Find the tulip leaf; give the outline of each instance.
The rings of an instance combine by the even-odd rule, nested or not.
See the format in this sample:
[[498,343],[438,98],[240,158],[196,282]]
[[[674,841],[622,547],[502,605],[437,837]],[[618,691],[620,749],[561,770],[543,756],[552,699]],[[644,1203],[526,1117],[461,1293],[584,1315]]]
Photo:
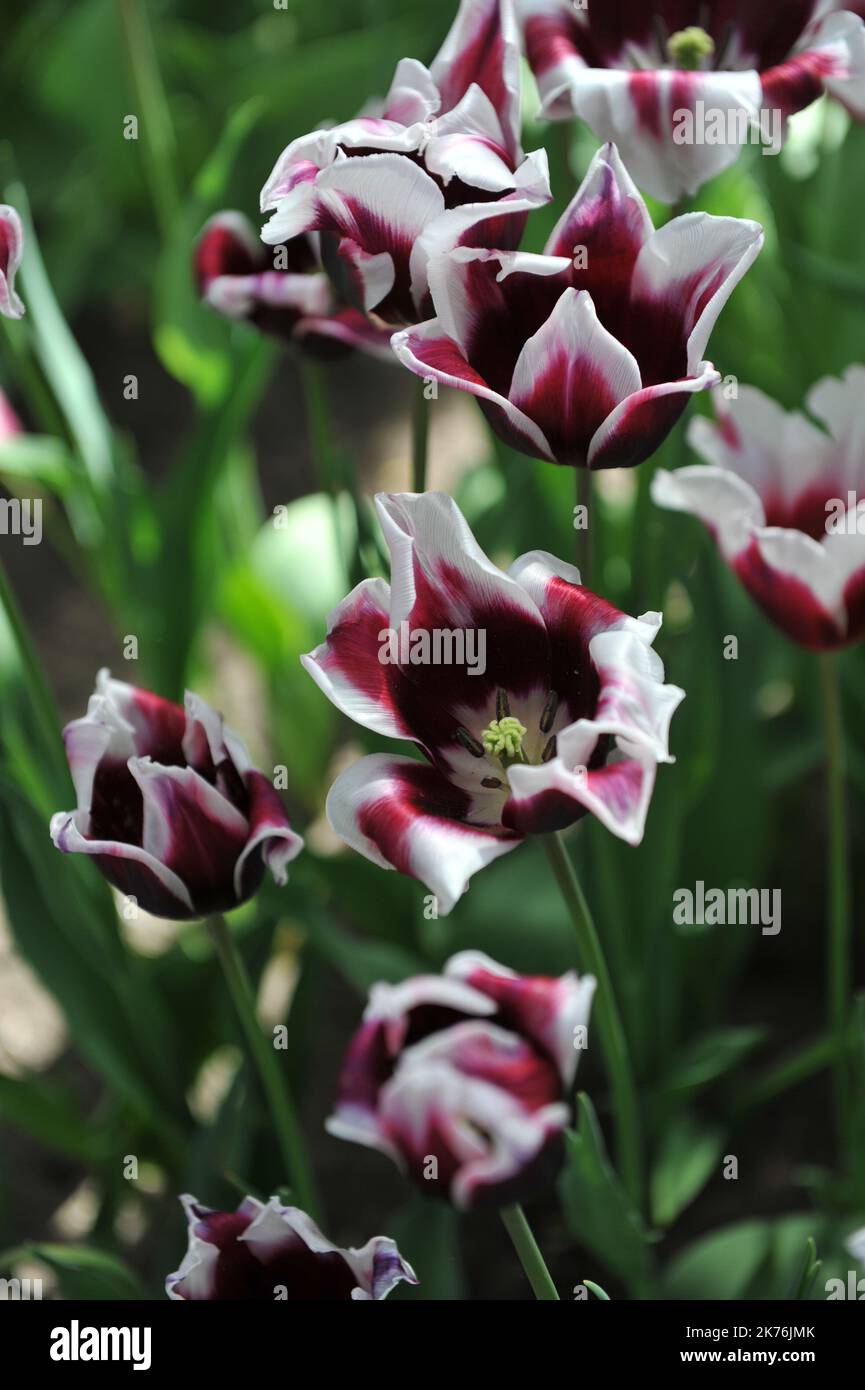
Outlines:
[[740,1064],[766,1036],[766,1029],[759,1026],[720,1029],[702,1036],[682,1051],[663,1080],[661,1088],[665,1094],[681,1094],[699,1090],[717,1081]]
[[420,1282],[418,1287],[401,1283],[389,1298],[431,1301],[450,1301],[463,1299],[466,1294],[461,1251],[459,1214],[445,1202],[421,1196],[412,1198],[403,1208],[389,1217],[386,1226],[388,1233],[395,1241],[400,1252],[414,1268]]
[[72,1102],[63,1091],[38,1077],[14,1078],[0,1075],[0,1115],[8,1122],[59,1153],[90,1163],[99,1163],[110,1150],[110,1136],[104,1125],[97,1129],[92,1128],[83,1120]]
[[719,1165],[723,1144],[723,1136],[718,1129],[702,1125],[686,1115],[672,1119],[664,1128],[651,1179],[651,1209],[653,1222],[660,1227],[671,1226],[679,1215],[699,1193]]
[[577,1131],[566,1134],[566,1164],[559,1183],[560,1196],[570,1231],[577,1242],[591,1252],[635,1294],[645,1295],[650,1279],[650,1247],[655,1238],[645,1227],[641,1217],[634,1210],[608,1158],[602,1134],[591,1101],[582,1093],[578,1098]]
[[111,1254],[89,1246],[34,1243],[28,1247],[28,1253],[37,1259],[44,1261],[55,1272],[64,1298],[72,1300],[79,1299],[89,1301],[138,1301],[147,1297],[146,1292],[136,1276],[121,1260]]

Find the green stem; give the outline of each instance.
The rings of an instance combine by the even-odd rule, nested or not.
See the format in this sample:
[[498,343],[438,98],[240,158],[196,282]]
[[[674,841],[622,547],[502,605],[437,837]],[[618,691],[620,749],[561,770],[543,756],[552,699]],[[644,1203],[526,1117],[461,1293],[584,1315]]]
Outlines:
[[299,1122],[274,1050],[259,1024],[252,986],[230,929],[221,914],[208,918],[207,929],[214,943],[232,1000],[247,1041],[250,1053],[269,1104],[271,1115],[277,1134],[283,1161],[298,1205],[315,1218],[319,1220],[320,1205]]
[[424,394],[424,381],[420,380],[417,384],[412,413],[412,491],[419,494],[426,490],[429,435],[429,413],[430,405]]
[[843,1163],[849,1158],[850,1090],[849,1014],[851,991],[851,957],[852,951],[851,906],[845,778],[846,767],[842,705],[837,666],[833,656],[826,654],[819,658],[824,722],[827,781],[828,881],[827,911],[828,919],[828,1018],[835,1045],[834,1087],[837,1133]]
[[543,1301],[560,1301],[557,1291],[521,1206],[514,1205],[502,1209],[501,1216],[536,1298]]
[[561,835],[556,833],[545,837],[546,852],[576,931],[580,968],[597,979],[597,991],[593,1006],[593,1016],[597,1021],[612,1093],[619,1168],[627,1192],[638,1211],[644,1210],[642,1143],[638,1099],[629,1057],[626,1038],[613,989],[611,978],[590,910]]
[[65,763],[60,736],[60,719],[42,667],[20,612],[14,593],[3,565],[0,560],[0,602],[7,618],[25,675],[30,699],[34,707],[48,748],[57,751],[58,766]]
[[593,515],[592,508],[592,474],[588,468],[576,468],[576,486],[575,499],[578,507],[584,507],[586,512],[586,529],[575,528],[575,563],[580,572],[582,584],[591,588],[593,551],[592,536]]
[[151,28],[145,5],[139,0],[116,0],[122,33],[141,117],[147,171],[153,203],[161,234],[165,240],[170,232],[179,203],[179,193],[175,173],[176,140],[168,103],[160,72]]

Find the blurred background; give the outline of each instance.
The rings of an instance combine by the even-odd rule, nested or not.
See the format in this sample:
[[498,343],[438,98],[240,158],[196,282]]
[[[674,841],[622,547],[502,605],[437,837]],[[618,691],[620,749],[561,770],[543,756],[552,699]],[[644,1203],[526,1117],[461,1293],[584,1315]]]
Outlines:
[[[445,1206],[411,1194],[387,1160],[324,1135],[340,1058],[372,982],[439,966],[457,948],[476,947],[519,971],[559,973],[574,964],[572,932],[539,847],[529,844],[483,872],[448,919],[425,920],[421,885],[377,869],[338,845],[322,814],[334,771],[382,742],[340,719],[301,669],[297,657],[321,641],[327,613],[356,580],[357,556],[371,574],[380,566],[369,499],[377,488],[409,488],[411,378],[397,366],[356,355],[316,364],[200,307],[191,276],[191,245],[208,215],[229,206],[257,219],[258,191],[288,141],[383,96],[400,57],[433,58],[456,9],[408,0],[164,0],[9,1],[4,24],[0,196],[29,219],[20,289],[28,317],[0,325],[0,383],[13,412],[0,437],[3,494],[43,497],[46,539],[34,548],[4,535],[1,555],[62,723],[83,712],[98,667],[176,699],[188,684],[221,708],[265,769],[285,764],[292,820],[308,841],[284,891],[269,887],[233,920],[267,1023],[289,1021],[291,1076],[325,1193],[327,1234],[344,1245],[392,1234],[424,1282],[393,1297],[525,1298],[530,1290],[494,1212],[460,1220]],[[865,1059],[859,1043],[853,1156],[841,1165],[833,1130],[825,1017],[825,790],[816,662],[773,630],[734,583],[696,521],[655,511],[647,495],[652,469],[691,461],[681,426],[648,466],[595,480],[593,587],[627,612],[665,609],[659,651],[688,697],[673,723],[674,766],[661,768],[644,844],[631,850],[587,819],[569,836],[613,969],[639,1079],[652,1156],[650,1225],[631,1213],[596,1134],[584,1134],[560,1185],[528,1212],[563,1297],[586,1276],[617,1297],[788,1297],[812,1235],[828,1278],[849,1268],[843,1237],[865,1221]],[[49,813],[74,804],[60,744],[44,716],[17,633],[0,622],[0,1274],[37,1273],[56,1297],[156,1297],[186,1248],[179,1191],[221,1208],[282,1185],[278,1156],[210,947],[199,926],[121,917],[92,867],[57,854],[46,835]],[[797,118],[780,159],[753,149],[699,196],[698,207],[762,221],[767,247],[722,314],[710,351],[719,369],[798,407],[814,380],[865,358],[865,274],[861,245],[865,135],[839,108],[820,103]],[[482,544],[498,563],[534,547],[573,555],[574,475],[515,455],[491,438],[471,399],[453,394],[432,405],[430,486],[453,490]],[[680,927],[673,922],[673,891],[697,883],[782,890],[783,930],[771,937],[750,926]],[[530,223],[524,246],[538,251],[596,149],[589,130],[538,125],[536,93],[527,76],[525,148],[548,147],[556,202]],[[865,659],[861,648],[841,655],[854,865],[863,857]],[[579,1074],[609,1140],[604,1072],[590,1051]],[[123,138],[126,116],[139,116],[140,139]],[[864,985],[859,901],[856,984]],[[726,636],[738,637],[738,660],[723,658]],[[138,659],[124,659],[127,637],[138,638]],[[726,1157],[738,1159],[738,1178],[723,1177]]]

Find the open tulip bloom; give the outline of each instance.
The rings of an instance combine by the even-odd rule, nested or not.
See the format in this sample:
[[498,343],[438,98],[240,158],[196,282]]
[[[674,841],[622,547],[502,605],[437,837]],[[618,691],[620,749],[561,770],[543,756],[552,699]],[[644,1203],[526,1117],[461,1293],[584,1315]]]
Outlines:
[[517,247],[529,211],[550,199],[546,154],[542,151],[523,157],[520,142],[520,55],[511,0],[464,0],[451,30],[430,70],[414,59],[401,60],[380,117],[366,115],[293,141],[280,156],[261,194],[262,211],[273,212],[261,235],[274,245],[308,232],[321,232],[324,259],[333,252],[350,276],[360,306],[393,326],[416,322],[429,312],[427,270],[430,257],[461,244]]
[[775,155],[779,152],[788,117],[814,102],[825,92],[843,102],[857,118],[865,118],[865,30],[861,19],[832,0],[627,0],[592,0],[584,5],[569,0],[517,0],[527,57],[539,84],[545,116],[554,119],[582,118],[601,139],[615,140],[638,185],[663,202],[677,202],[737,160],[744,142],[761,143]]
[[[542,551],[529,552],[503,573],[482,553],[456,503],[445,494],[379,495],[377,506],[391,558],[392,583],[366,579],[330,614],[326,641],[301,661],[333,703],[358,723],[384,736],[413,741],[426,760],[377,753],[364,758],[337,777],[326,802],[330,823],[343,840],[374,863],[414,876],[436,893],[440,912],[449,912],[475,871],[517,847],[526,835],[565,828],[590,811],[619,837],[636,844],[641,839],[658,763],[669,759],[668,724],[684,692],[663,682],[663,664],[650,647],[662,621],[657,612],[630,618],[582,586],[577,570]],[[486,649],[483,667],[447,658],[441,636],[468,650],[474,637]],[[421,664],[426,639],[438,636],[444,660]]]
[[395,986],[379,984],[372,989],[363,1022],[347,1050],[335,1112],[326,1126],[333,1135],[378,1149],[392,1158],[423,1191],[448,1198],[460,1209],[520,1202],[553,1178],[563,1156],[562,1136],[570,1114],[567,1102],[587,1029],[595,979],[570,972],[559,979],[519,976],[480,953],[467,951],[450,958],[441,975],[420,975]]
[[15,277],[21,261],[23,241],[23,229],[20,217],[16,210],[8,205],[0,204],[0,314],[8,318],[21,318],[25,312],[25,307],[14,287]]
[[702,357],[721,309],[762,248],[763,230],[754,222],[699,213],[679,217],[655,231],[647,208],[613,145],[599,150],[578,192],[554,229],[543,255],[462,247],[430,263],[429,280],[436,318],[394,335],[393,348],[413,373],[474,394],[497,435],[522,453],[561,464],[595,469],[637,465],[655,452],[695,393],[717,384],[721,375]]
[[740,386],[738,399],[727,401],[721,391],[715,393],[716,422],[697,418],[690,424],[689,443],[709,464],[689,466],[670,473],[660,471],[653,480],[652,496],[659,505],[698,516],[710,529],[723,555],[757,603],[792,640],[812,649],[838,648],[865,637],[865,448],[863,444],[865,366],[852,366],[841,379],[828,378],[817,383],[808,396],[808,409],[826,428],[821,430],[800,412],[788,413],[759,390]]
[[375,327],[357,308],[339,305],[332,281],[318,263],[313,236],[297,236],[291,242],[270,248],[263,246],[250,221],[240,212],[222,211],[208,220],[199,237],[194,254],[194,272],[199,294],[206,304],[230,320],[249,321],[263,332],[302,347],[313,356],[336,356],[355,348],[391,361],[390,332]]
[[199,696],[187,692],[184,708],[143,689],[113,680],[102,670],[85,716],[66,725],[63,736],[78,805],[74,812],[58,812],[51,820],[51,837],[61,852],[90,854],[106,879],[151,914],[174,919],[191,919],[235,908],[258,890],[267,866],[278,883],[285,883],[287,866],[301,850],[304,841],[293,831],[273,784],[252,766],[243,743]]
[[330,1242],[306,1213],[296,1207],[282,1205],[275,1196],[265,1204],[247,1195],[235,1212],[220,1212],[204,1206],[189,1194],[180,1198],[188,1219],[188,1250],[179,1269],[166,1279],[166,1293],[174,1301],[381,1301],[402,1281],[418,1284],[413,1268],[400,1256],[393,1239],[375,1236],[361,1249],[343,1249]]

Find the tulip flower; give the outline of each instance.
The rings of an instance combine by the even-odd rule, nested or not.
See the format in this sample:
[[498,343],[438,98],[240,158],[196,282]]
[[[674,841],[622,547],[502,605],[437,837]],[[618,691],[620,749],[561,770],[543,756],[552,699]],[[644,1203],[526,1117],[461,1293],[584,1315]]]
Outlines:
[[359,310],[338,304],[336,292],[327,274],[318,266],[311,237],[301,236],[271,249],[263,246],[249,220],[240,212],[224,211],[213,216],[204,226],[195,248],[194,273],[200,297],[210,307],[231,320],[248,320],[263,332],[296,344],[317,357],[333,357],[357,348],[392,362],[388,332],[374,327]]
[[742,386],[736,400],[727,400],[722,392],[715,393],[716,422],[696,418],[691,425],[688,442],[707,463],[656,474],[651,494],[658,505],[698,516],[710,529],[721,552],[760,607],[794,641],[813,650],[838,648],[865,637],[865,455],[862,448],[865,366],[851,366],[841,379],[823,378],[806,399],[809,411],[826,428],[820,428],[800,412],[788,413],[758,389]]
[[828,12],[822,0],[656,0],[652,5],[635,0],[575,5],[569,0],[517,0],[527,57],[540,87],[544,115],[553,120],[583,119],[600,139],[615,141],[635,181],[655,198],[672,203],[696,193],[701,185],[735,162],[746,142],[763,145],[767,153],[777,154],[785,137],[787,118],[817,100],[824,92],[844,103],[858,119],[865,118],[865,29],[857,14]]
[[[650,647],[662,620],[657,612],[631,619],[582,586],[576,569],[539,550],[520,556],[505,574],[482,553],[456,504],[446,494],[380,495],[376,503],[391,557],[392,587],[381,579],[363,580],[329,617],[326,641],[301,661],[334,704],[358,723],[382,735],[414,742],[425,760],[379,753],[365,757],[338,776],[326,801],[330,824],[346,843],[381,867],[397,869],[425,883],[437,897],[439,912],[449,911],[476,870],[516,848],[525,836],[564,828],[589,812],[630,844],[641,840],[658,761],[669,761],[668,724],[684,692],[663,682],[663,664]],[[484,660],[463,661],[470,648],[483,646]]]
[[256,893],[267,866],[278,883],[285,883],[287,865],[301,851],[303,840],[292,830],[278,795],[266,777],[252,766],[242,741],[200,697],[187,692],[183,708],[146,690],[113,680],[102,670],[85,716],[68,724],[63,733],[78,809],[53,815],[50,834],[59,851],[91,855],[106,880],[152,914],[172,919],[191,919],[232,909]]
[[383,1300],[401,1280],[413,1285],[419,1282],[411,1266],[401,1257],[393,1240],[374,1236],[362,1249],[344,1249],[332,1244],[307,1214],[296,1207],[282,1205],[274,1195],[266,1205],[247,1195],[235,1212],[221,1212],[204,1207],[190,1194],[180,1198],[188,1219],[188,1250],[179,1269],[166,1279],[166,1293],[174,1301],[282,1301]]
[[400,360],[415,374],[475,394],[495,433],[522,453],[561,464],[595,469],[638,465],[655,451],[681,415],[691,395],[718,383],[721,375],[702,356],[719,313],[762,247],[763,230],[754,222],[699,213],[679,217],[655,231],[645,205],[613,145],[597,153],[583,183],[554,230],[543,255],[460,248],[430,264],[429,279],[436,318],[394,335],[393,346]]
[[398,985],[374,985],[363,1020],[346,1053],[335,1110],[326,1127],[331,1134],[380,1150],[392,1158],[424,1192],[447,1198],[461,1209],[521,1202],[553,1178],[563,1156],[562,1136],[570,1115],[566,1098],[572,1086],[580,1050],[584,1049],[595,979],[570,972],[559,979],[519,976],[478,952],[465,951],[451,958],[440,975],[415,976]]
[[359,305],[379,321],[398,326],[419,321],[428,311],[427,267],[431,257],[461,244],[517,247],[529,211],[550,199],[546,156],[542,150],[523,158],[520,142],[520,55],[511,0],[463,0],[454,24],[430,70],[413,58],[400,61],[380,117],[365,116],[295,139],[280,156],[261,194],[262,211],[273,212],[261,235],[273,245],[313,231],[321,233],[324,261],[340,260],[352,279]]
[[25,312],[25,307],[14,288],[15,277],[21,260],[23,240],[23,229],[20,217],[16,210],[10,206],[0,204],[0,314],[8,318],[21,318]]

